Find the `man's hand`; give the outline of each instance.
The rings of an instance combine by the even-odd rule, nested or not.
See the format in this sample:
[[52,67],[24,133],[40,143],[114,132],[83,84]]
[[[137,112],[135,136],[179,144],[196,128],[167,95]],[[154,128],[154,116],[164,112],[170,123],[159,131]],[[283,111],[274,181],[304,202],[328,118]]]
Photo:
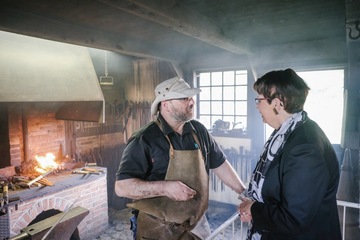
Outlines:
[[165,181],[165,195],[169,198],[176,201],[187,201],[191,199],[196,195],[196,191],[192,189],[180,181]]

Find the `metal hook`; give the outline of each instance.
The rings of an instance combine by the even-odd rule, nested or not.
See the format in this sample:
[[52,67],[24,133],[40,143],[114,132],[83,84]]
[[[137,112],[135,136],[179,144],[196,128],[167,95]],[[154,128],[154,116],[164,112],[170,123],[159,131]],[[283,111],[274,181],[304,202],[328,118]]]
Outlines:
[[355,20],[357,21],[347,23],[350,24],[354,23],[355,27],[356,31],[357,29],[358,34],[355,36],[352,35],[352,28],[350,27],[346,27],[350,30],[349,31],[348,37],[353,40],[359,39],[360,37],[360,22],[359,20]]

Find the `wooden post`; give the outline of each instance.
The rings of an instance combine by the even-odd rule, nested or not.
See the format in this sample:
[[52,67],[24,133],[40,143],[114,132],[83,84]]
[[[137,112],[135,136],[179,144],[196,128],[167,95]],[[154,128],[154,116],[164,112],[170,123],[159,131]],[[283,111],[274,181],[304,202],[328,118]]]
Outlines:
[[25,161],[29,160],[29,154],[28,137],[28,129],[26,112],[23,108],[22,110],[22,123],[23,143],[24,155],[24,159]]

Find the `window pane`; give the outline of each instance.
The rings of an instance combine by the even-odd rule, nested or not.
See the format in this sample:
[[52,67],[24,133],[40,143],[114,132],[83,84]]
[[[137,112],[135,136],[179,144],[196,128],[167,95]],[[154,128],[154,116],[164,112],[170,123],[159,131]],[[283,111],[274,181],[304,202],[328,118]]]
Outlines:
[[200,101],[199,104],[199,109],[201,109],[201,114],[211,114],[210,109],[210,101]]
[[239,75],[236,75],[236,85],[246,85],[247,83],[247,74],[243,74]]
[[208,73],[200,73],[199,87],[200,86],[210,86],[211,81],[210,80],[210,73],[206,72]]
[[247,75],[247,71],[245,70],[237,70],[236,73],[237,74]]
[[226,71],[228,72],[224,72],[224,85],[234,85],[234,71]]
[[210,92],[211,88],[209,87],[201,87],[201,91],[199,95],[200,100],[210,100],[211,98],[211,94]]
[[243,101],[239,102],[241,101],[237,101],[235,106],[236,106],[235,114],[238,115],[247,115],[247,102]]
[[222,115],[212,115],[212,125],[214,125],[214,123],[218,120],[222,120]]
[[234,120],[234,116],[224,116],[223,120],[227,122],[229,122],[229,129],[230,131],[233,127]]
[[235,127],[233,128],[237,129],[241,129],[245,130],[247,125],[247,118],[245,117],[236,117]]
[[238,100],[247,100],[247,86],[236,86],[235,92],[236,90],[236,95],[235,99]]
[[234,87],[225,87],[223,88],[224,92],[224,98],[222,99],[227,100],[234,100],[235,98],[235,96]]
[[213,100],[222,100],[222,87],[212,87],[212,91],[211,98]]
[[221,115],[222,113],[222,102],[213,102],[211,103],[212,109],[212,114],[217,114]]
[[212,85],[221,85],[223,84],[222,79],[222,72],[214,72],[211,74],[212,78]]
[[200,117],[199,121],[203,124],[204,124],[204,126],[208,129],[210,129],[211,125],[210,118],[209,116],[203,116],[205,115],[201,116]]
[[235,106],[234,102],[231,102],[227,101],[223,103],[224,115],[232,115],[236,114],[234,112],[234,104]]

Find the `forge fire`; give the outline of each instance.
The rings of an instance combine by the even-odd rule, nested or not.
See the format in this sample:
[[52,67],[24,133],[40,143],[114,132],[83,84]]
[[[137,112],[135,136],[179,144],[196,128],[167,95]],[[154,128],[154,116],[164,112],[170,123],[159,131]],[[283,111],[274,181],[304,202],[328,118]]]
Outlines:
[[20,166],[15,168],[15,175],[7,177],[1,177],[0,181],[0,185],[1,189],[7,189],[15,191],[19,189],[29,188],[34,187],[53,186],[54,185],[51,181],[46,178],[46,176],[57,175],[67,171],[75,171],[74,168],[79,167],[84,164],[80,163],[74,163],[70,161],[68,156],[63,158],[62,161],[56,160],[55,154],[48,153],[44,156],[36,155],[34,160],[24,161]]

